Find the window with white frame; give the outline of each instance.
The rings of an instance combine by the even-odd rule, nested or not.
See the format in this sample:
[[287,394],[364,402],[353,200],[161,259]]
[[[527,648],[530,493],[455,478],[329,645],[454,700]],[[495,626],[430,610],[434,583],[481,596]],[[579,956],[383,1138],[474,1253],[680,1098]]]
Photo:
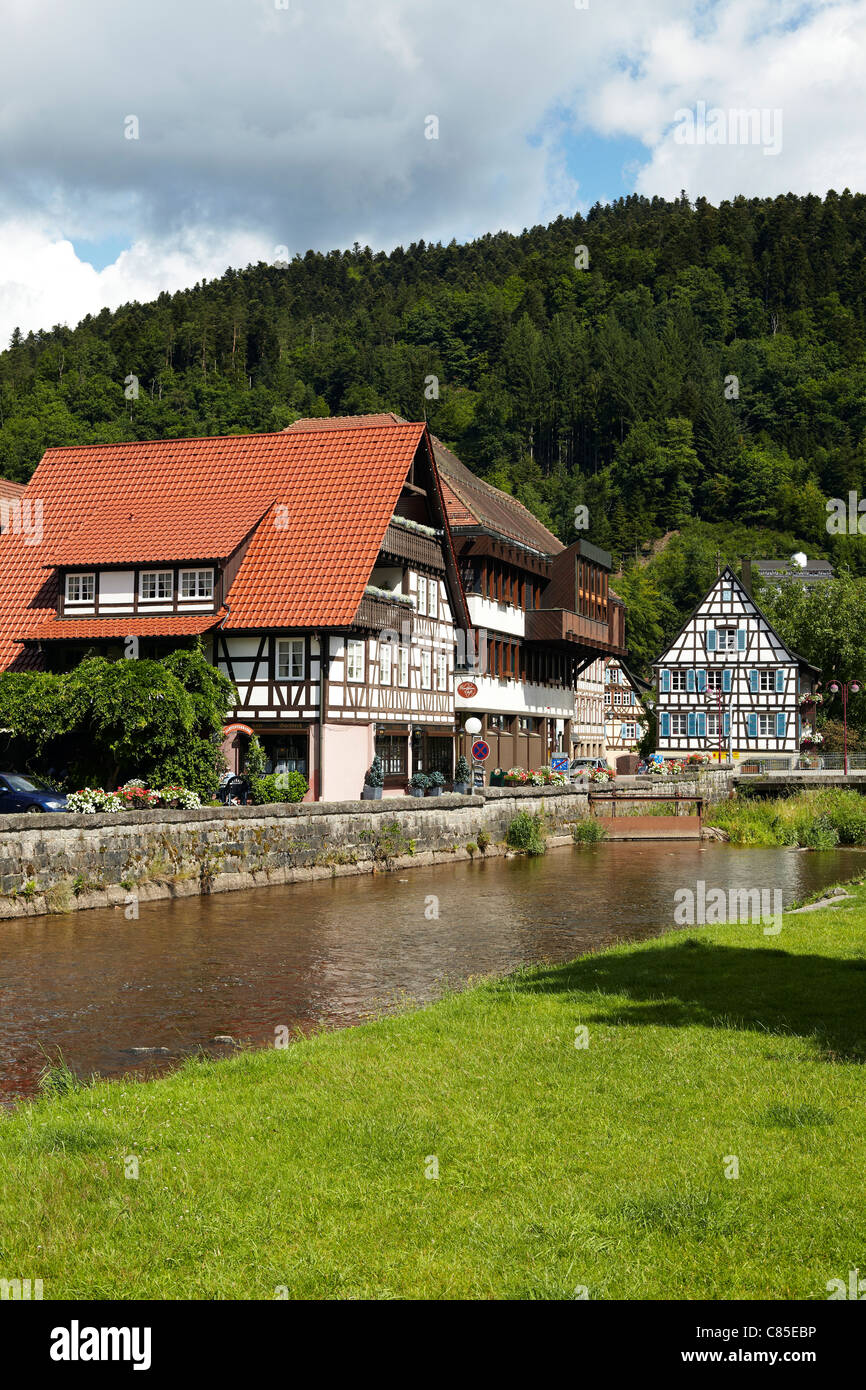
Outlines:
[[685,670],[679,670],[675,669],[671,671],[671,691],[686,691],[687,685]]
[[214,587],[214,574],[213,569],[189,569],[180,571],[180,598],[185,599],[197,599],[212,598]]
[[95,573],[79,573],[77,574],[67,574],[66,579],[66,603],[93,603],[95,596]]
[[712,691],[720,691],[723,687],[723,674],[721,670],[708,670],[706,675],[707,683],[707,690]]
[[432,681],[432,655],[430,651],[426,649],[421,651],[421,688],[427,690],[431,689]]
[[686,714],[678,714],[674,713],[670,715],[671,727],[671,736],[687,736],[688,732],[688,718]]
[[437,664],[438,670],[438,689],[442,691],[446,690],[448,686],[448,662],[446,653],[439,653]]
[[757,721],[758,734],[761,736],[775,736],[776,730],[776,719],[774,714],[758,714]]
[[407,687],[409,682],[409,651],[407,647],[401,646],[398,650],[398,682],[401,687]]
[[389,641],[381,640],[379,646],[379,680],[381,685],[390,686],[392,682],[392,646]]
[[169,570],[156,571],[141,571],[139,578],[139,598],[143,600],[171,600],[173,593],[173,572]]
[[718,713],[708,713],[706,717],[706,726],[707,737],[713,739],[718,739],[719,733],[719,718]]
[[303,680],[305,675],[305,644],[303,638],[276,639],[276,657],[277,679],[284,680]]
[[717,651],[732,651],[736,649],[737,643],[737,629],[734,627],[716,627],[717,647]]
[[353,682],[361,682],[364,678],[364,641],[356,639],[347,641],[346,669],[347,679]]
[[428,581],[428,616],[432,618],[436,618],[438,614],[438,582],[433,578]]
[[417,610],[419,614],[426,614],[427,604],[427,578],[420,574],[417,578]]
[[775,692],[776,684],[776,675],[775,670],[761,670],[759,673],[759,690],[764,693],[771,692]]

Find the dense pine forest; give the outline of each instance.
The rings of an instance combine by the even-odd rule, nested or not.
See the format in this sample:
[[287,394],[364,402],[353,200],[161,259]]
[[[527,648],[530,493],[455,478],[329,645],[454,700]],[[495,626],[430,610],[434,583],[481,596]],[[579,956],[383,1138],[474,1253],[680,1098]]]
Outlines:
[[516,235],[495,233],[464,245],[414,244],[387,254],[363,248],[300,256],[286,264],[250,266],[179,293],[87,317],[79,326],[14,336],[0,358],[0,474],[26,481],[48,445],[279,429],[300,414],[356,413],[391,409],[411,419],[423,418],[474,470],[517,495],[567,542],[575,537],[575,508],[587,506],[590,536],[628,568],[649,542],[674,529],[681,533],[664,561],[660,599],[644,614],[639,596],[659,562],[624,577],[637,618],[667,632],[715,571],[716,556],[788,554],[795,545],[863,574],[866,567],[857,537],[827,535],[825,502],[862,486],[866,421],[866,196],[837,195],[735,200],[721,205],[632,197]]

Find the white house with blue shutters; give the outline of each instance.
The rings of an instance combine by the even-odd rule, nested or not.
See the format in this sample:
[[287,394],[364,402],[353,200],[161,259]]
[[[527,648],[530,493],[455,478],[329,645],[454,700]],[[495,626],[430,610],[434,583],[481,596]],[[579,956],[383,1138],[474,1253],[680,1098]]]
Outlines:
[[665,756],[678,757],[701,751],[721,760],[738,760],[750,755],[794,755],[799,752],[801,699],[813,690],[819,671],[785,645],[731,569],[724,570],[667,650],[654,664],[658,693],[658,751]]

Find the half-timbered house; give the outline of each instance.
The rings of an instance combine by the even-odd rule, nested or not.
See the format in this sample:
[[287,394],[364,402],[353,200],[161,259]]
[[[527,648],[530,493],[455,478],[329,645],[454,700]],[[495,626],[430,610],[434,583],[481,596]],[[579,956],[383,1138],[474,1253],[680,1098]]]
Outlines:
[[634,677],[625,665],[615,658],[609,658],[605,664],[605,756],[610,765],[616,768],[617,758],[627,754],[636,754],[646,728],[646,713],[640,699],[645,687]]
[[25,494],[40,499],[44,524],[38,545],[25,535],[0,535],[0,578],[9,600],[0,615],[0,667],[71,666],[88,650],[118,657],[155,656],[198,638],[212,661],[234,681],[239,697],[227,727],[226,752],[231,766],[241,768],[250,734],[260,736],[271,771],[300,770],[309,778],[312,797],[357,797],[375,751],[384,757],[387,791],[404,791],[416,746],[424,766],[451,773],[454,725],[453,673],[457,633],[469,625],[430,438],[423,423],[342,428],[337,420],[272,434],[49,449]]
[[658,750],[665,756],[681,757],[693,752],[706,752],[723,761],[757,753],[787,755],[799,751],[800,728],[799,707],[801,696],[812,691],[819,672],[783,642],[731,569],[725,569],[670,645],[654,664],[658,690]]
[[[583,538],[566,547],[516,499],[480,479],[434,436],[433,443],[469,611],[481,649],[457,673],[456,707],[459,719],[474,715],[482,721],[482,737],[490,747],[490,766],[538,768],[557,752],[571,755],[574,747],[575,694],[581,674],[597,660],[625,652],[624,604],[609,588],[611,555]],[[460,735],[461,750],[468,755],[472,739],[464,733]]]

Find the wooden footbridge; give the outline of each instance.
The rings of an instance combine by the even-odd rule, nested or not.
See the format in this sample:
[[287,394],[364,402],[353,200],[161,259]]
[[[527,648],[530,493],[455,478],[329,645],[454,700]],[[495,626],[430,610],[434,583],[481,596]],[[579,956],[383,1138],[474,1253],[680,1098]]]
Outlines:
[[[588,795],[590,815],[605,827],[608,839],[625,840],[692,840],[701,838],[702,826],[703,797],[673,792],[648,792],[610,790],[589,790]],[[655,809],[643,812],[643,803],[649,803]]]

